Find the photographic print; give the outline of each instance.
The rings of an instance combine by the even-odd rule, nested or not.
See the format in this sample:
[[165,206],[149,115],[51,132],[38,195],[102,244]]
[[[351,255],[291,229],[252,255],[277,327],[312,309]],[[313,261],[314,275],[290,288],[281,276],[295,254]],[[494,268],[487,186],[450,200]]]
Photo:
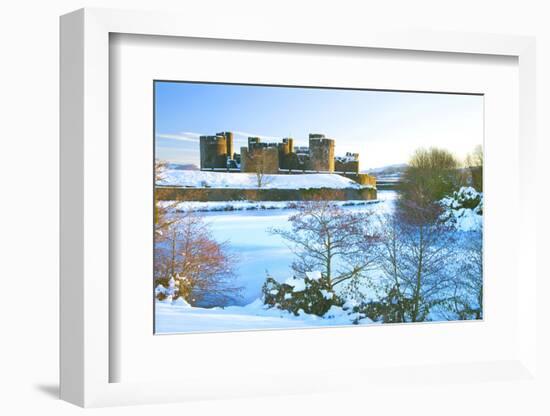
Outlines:
[[188,82],[154,81],[154,252],[153,289],[155,334],[281,329],[467,320],[483,320],[483,171],[484,95],[478,94],[420,92]]

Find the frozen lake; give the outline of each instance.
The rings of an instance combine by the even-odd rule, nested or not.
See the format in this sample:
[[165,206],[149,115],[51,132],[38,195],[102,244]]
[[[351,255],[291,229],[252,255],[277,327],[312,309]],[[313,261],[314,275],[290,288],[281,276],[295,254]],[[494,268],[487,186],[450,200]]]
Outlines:
[[[227,241],[231,250],[237,258],[236,272],[238,285],[243,286],[243,290],[241,304],[247,304],[259,297],[261,293],[261,287],[265,280],[268,273],[279,281],[283,281],[292,275],[291,266],[294,256],[290,249],[282,238],[268,232],[271,227],[289,229],[290,225],[288,218],[297,211],[290,209],[271,209],[267,210],[229,211],[200,213],[209,225],[214,237],[218,241]],[[392,190],[378,191],[379,202],[361,206],[343,207],[347,210],[360,211],[367,211],[374,210],[379,213],[389,212],[393,209],[397,193]]]

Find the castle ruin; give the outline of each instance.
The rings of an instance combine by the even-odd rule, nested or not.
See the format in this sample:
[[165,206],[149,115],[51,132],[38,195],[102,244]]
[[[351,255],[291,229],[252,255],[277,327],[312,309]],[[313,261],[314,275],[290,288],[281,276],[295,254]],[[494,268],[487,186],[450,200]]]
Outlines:
[[375,179],[368,175],[359,173],[359,154],[347,152],[345,156],[335,156],[335,140],[318,133],[309,134],[309,146],[294,146],[294,139],[290,137],[284,138],[279,142],[263,142],[260,137],[248,137],[247,146],[240,147],[240,154],[235,153],[233,149],[233,132],[222,132],[212,136],[200,136],[200,170],[219,170],[238,171],[251,173],[260,172],[267,174],[288,173],[337,173],[351,178],[364,185],[375,185]]

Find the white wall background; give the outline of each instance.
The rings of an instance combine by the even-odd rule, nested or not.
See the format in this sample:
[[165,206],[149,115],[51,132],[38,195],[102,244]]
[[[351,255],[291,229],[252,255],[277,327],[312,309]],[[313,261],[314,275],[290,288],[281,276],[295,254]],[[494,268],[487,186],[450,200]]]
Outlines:
[[[306,20],[321,25],[361,25],[533,35],[538,37],[538,98],[539,166],[548,166],[550,127],[550,13],[545,0],[463,0],[459,2],[443,0],[330,1],[242,1],[96,0],[80,1],[58,0],[13,0],[2,4],[0,11],[0,37],[2,57],[0,69],[0,161],[2,198],[0,205],[0,277],[2,282],[0,360],[0,414],[11,415],[37,413],[63,415],[81,413],[81,409],[57,400],[58,368],[58,34],[58,16],[83,6],[172,10],[188,13],[189,19],[198,14],[211,16],[212,24],[234,25],[239,28],[278,21],[283,31],[286,25],[303,25]],[[256,415],[295,414],[435,414],[442,415],[523,414],[527,415],[550,414],[549,391],[549,308],[543,297],[550,285],[543,280],[539,289],[539,338],[541,381],[534,383],[489,383],[472,387],[468,384],[434,385],[427,391],[397,383],[375,398],[366,391],[360,396],[351,396],[341,392],[328,396],[289,397],[136,407],[92,410],[95,414],[149,414],[153,412],[196,414],[252,414]],[[540,265],[544,267],[549,245],[542,236],[548,235],[547,197],[541,196],[538,207],[532,207],[540,214],[539,245]],[[539,181],[539,189],[547,194],[548,167],[532,173]]]

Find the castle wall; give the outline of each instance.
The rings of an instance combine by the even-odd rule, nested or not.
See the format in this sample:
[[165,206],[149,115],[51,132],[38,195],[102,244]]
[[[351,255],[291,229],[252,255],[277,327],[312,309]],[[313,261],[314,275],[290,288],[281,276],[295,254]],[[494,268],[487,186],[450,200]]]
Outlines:
[[255,173],[260,172],[267,174],[277,174],[279,171],[279,149],[276,147],[256,147],[249,150],[247,147],[241,147],[241,172]]
[[355,181],[361,185],[364,186],[370,186],[376,188],[377,184],[376,177],[370,175],[365,173],[358,173],[360,174],[350,175],[343,175]]
[[336,172],[351,172],[358,173],[359,171],[359,162],[357,161],[350,161],[344,162],[337,160],[335,160],[335,168],[334,168]]

